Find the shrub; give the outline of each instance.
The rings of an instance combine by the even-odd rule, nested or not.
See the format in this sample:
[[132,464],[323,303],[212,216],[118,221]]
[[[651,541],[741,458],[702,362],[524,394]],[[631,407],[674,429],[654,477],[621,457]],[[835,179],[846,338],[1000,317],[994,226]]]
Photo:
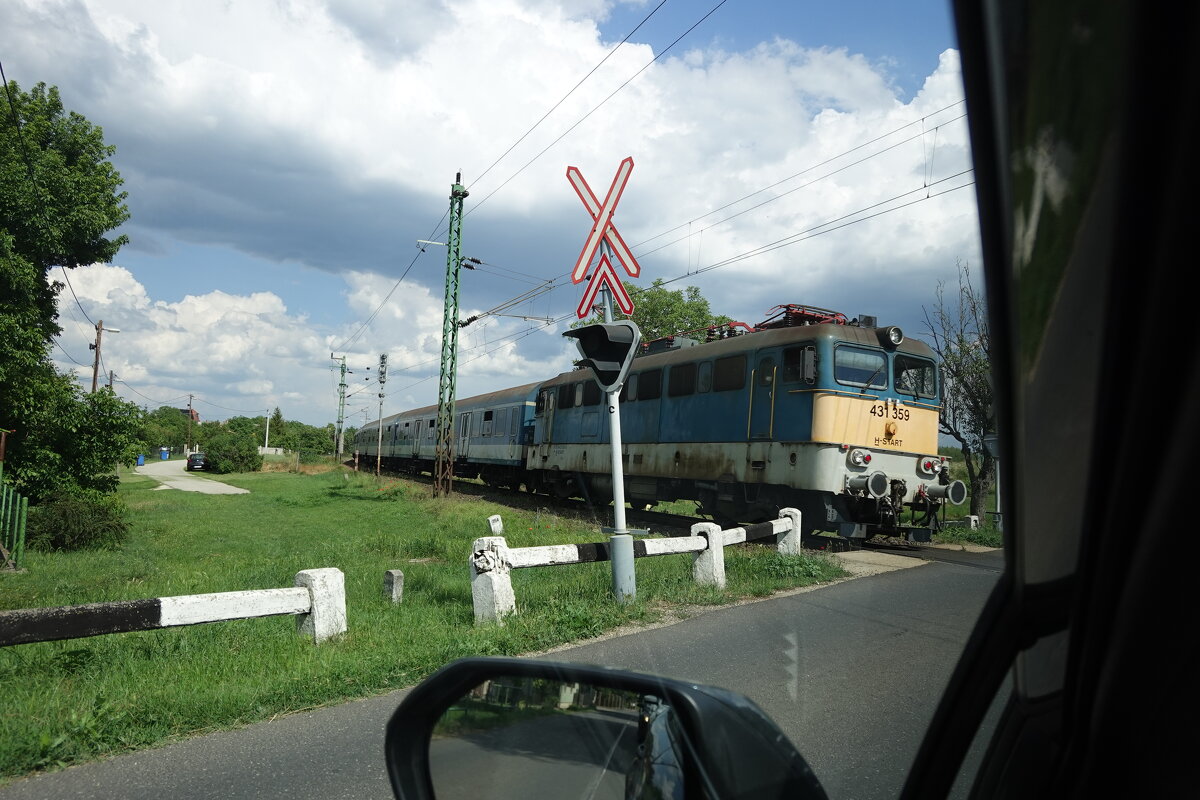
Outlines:
[[93,490],[79,490],[74,493],[59,493],[47,499],[29,510],[26,539],[28,548],[45,551],[71,551],[89,549],[115,549],[125,541],[129,532],[126,504],[117,494],[106,494]]
[[211,471],[219,473],[246,472],[260,471],[263,463],[263,457],[258,451],[257,439],[231,432],[223,432],[213,437],[205,446],[205,454],[208,467]]

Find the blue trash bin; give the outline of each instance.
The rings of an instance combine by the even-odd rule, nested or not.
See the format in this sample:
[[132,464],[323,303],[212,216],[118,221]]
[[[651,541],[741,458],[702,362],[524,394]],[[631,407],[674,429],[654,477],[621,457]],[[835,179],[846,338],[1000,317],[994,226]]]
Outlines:
[[169,460],[169,450],[166,448],[162,448],[160,451],[161,460]]
[[145,462],[145,454],[138,454],[136,460],[137,466],[144,466]]

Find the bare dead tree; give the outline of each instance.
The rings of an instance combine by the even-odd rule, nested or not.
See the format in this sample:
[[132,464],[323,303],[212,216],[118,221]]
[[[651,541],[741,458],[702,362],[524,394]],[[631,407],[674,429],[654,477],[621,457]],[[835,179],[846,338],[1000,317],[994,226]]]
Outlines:
[[968,478],[971,514],[983,516],[985,502],[996,476],[996,462],[983,445],[983,436],[995,432],[995,414],[990,370],[991,356],[985,297],[973,286],[968,263],[959,259],[957,295],[947,299],[945,282],[939,282],[936,295],[936,305],[931,309],[923,307],[926,328],[932,340],[931,345],[941,361],[944,379],[942,412],[940,418],[940,431],[956,440],[961,448]]

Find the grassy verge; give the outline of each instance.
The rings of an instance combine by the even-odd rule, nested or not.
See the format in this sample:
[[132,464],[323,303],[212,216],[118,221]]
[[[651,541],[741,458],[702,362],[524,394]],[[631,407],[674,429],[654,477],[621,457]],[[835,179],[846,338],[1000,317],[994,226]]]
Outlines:
[[964,527],[953,527],[941,529],[934,536],[935,543],[954,544],[971,544],[998,548],[1003,546],[1003,539],[1001,531],[992,525],[982,525],[976,529],[971,529]]
[[[510,547],[599,540],[596,524],[542,510],[518,511],[478,498],[432,499],[423,485],[334,470],[313,475],[278,472],[226,476],[222,479],[251,491],[245,495],[205,495],[163,489],[147,477],[123,471],[122,493],[133,513],[133,532],[122,550],[63,554],[29,553],[27,573],[0,577],[0,608],[23,608],[289,586],[300,569],[335,566],[346,574],[348,634],[319,648],[296,634],[292,618],[276,617],[11,647],[0,650],[0,677],[6,692],[0,711],[0,775],[10,777],[410,685],[454,657],[527,653],[594,636],[624,624],[651,622],[675,604],[718,604],[839,577],[836,564],[810,557],[782,558],[760,546],[727,549],[727,590],[694,585],[688,555],[638,559],[638,602],[624,607],[609,600],[610,574],[607,563],[513,572],[519,614],[504,626],[474,626],[466,559],[473,539],[486,534],[486,516],[502,513]],[[383,596],[383,571],[398,568],[405,572],[405,603],[395,607]]]

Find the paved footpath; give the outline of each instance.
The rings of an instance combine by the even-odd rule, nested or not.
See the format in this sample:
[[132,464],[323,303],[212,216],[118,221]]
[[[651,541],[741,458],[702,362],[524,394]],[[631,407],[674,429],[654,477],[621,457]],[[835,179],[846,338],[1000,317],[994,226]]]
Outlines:
[[199,477],[185,470],[186,460],[170,460],[164,461],[150,462],[135,468],[136,472],[153,478],[161,484],[158,489],[174,489],[211,494],[240,494],[249,493],[249,490],[237,487],[206,477]]

